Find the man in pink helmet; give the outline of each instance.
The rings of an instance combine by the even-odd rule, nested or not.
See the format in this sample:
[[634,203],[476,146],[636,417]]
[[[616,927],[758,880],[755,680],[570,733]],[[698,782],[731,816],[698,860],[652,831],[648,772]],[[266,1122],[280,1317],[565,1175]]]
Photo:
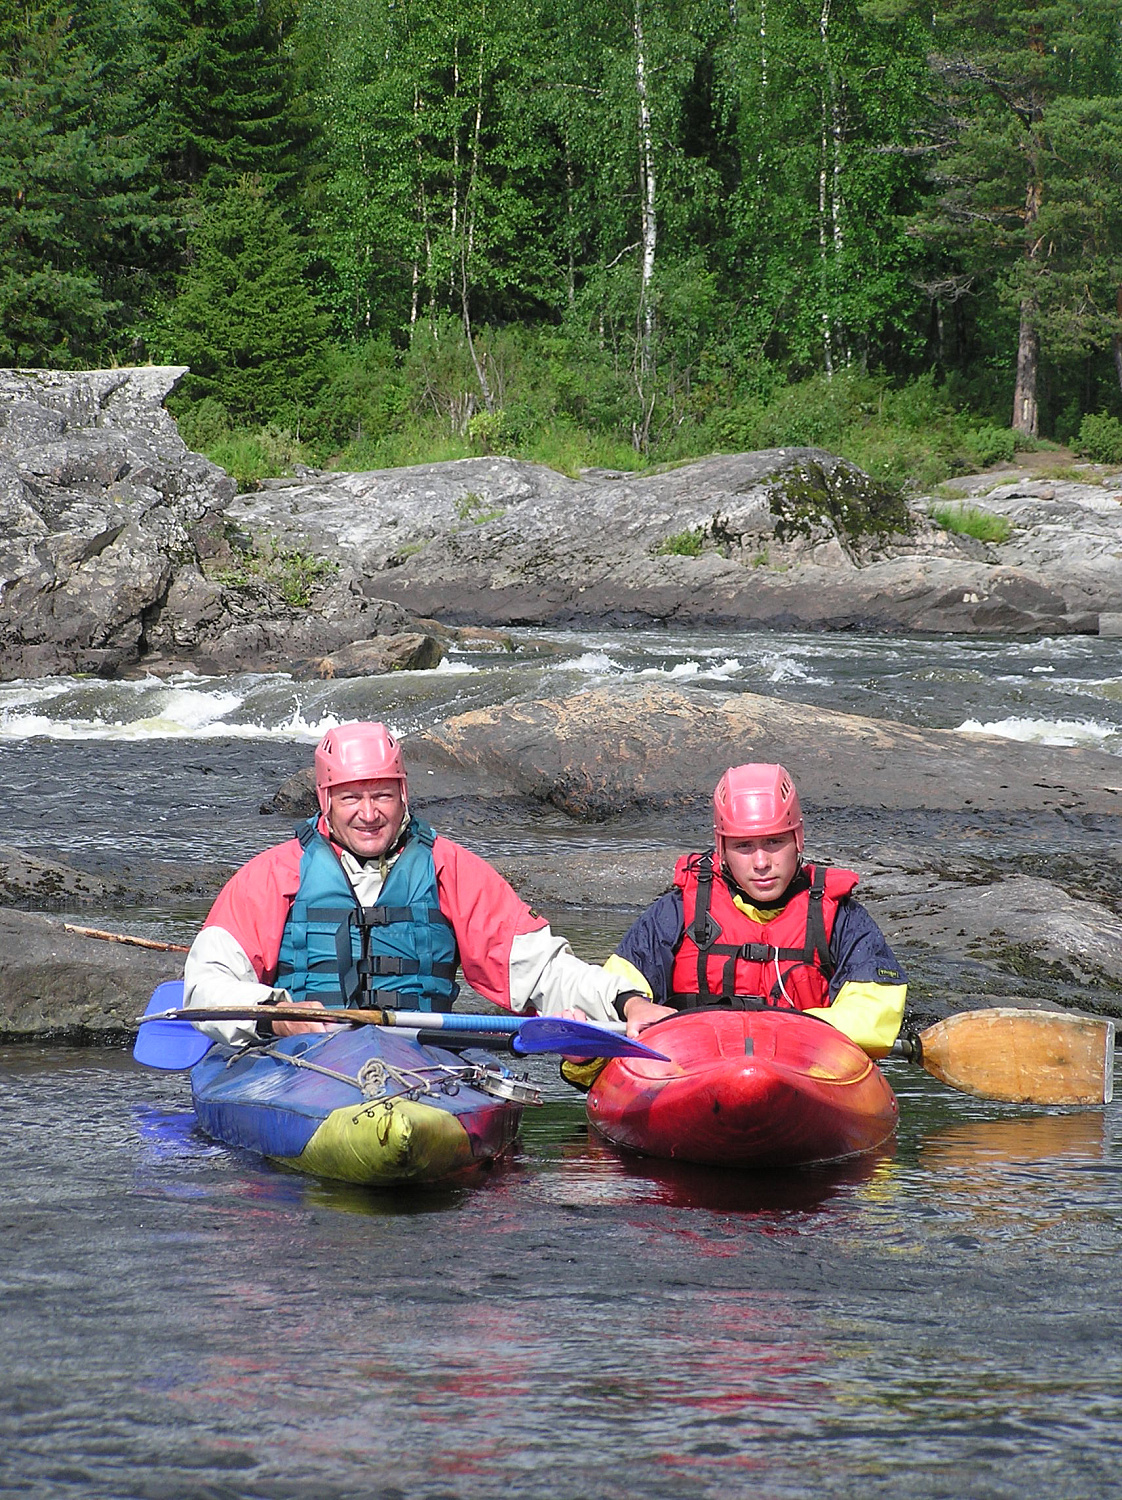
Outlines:
[[859,881],[855,872],[803,862],[804,828],[797,792],[789,773],[780,765],[754,763],[728,769],[714,791],[714,849],[681,857],[676,867],[673,886],[632,925],[605,967],[628,985],[616,1006],[632,1035],[649,1022],[690,1007],[767,1005],[812,1013],[833,1024],[873,1056],[885,1056],[899,1032],[906,995],[906,976],[876,924],[851,894]]
[[[508,1010],[583,1014],[593,1020],[615,1020],[615,997],[631,985],[597,966],[584,964],[486,861],[436,833],[409,809],[407,776],[400,745],[382,723],[349,723],[327,731],[314,754],[319,813],[298,828],[296,837],[251,859],[222,888],[186,959],[184,976],[186,1005],[201,1008],[284,1002],[448,1010],[457,996],[456,970],[482,995]],[[218,1039],[241,1044],[261,1034],[254,1022],[198,1022],[199,1028]],[[274,1035],[324,1029],[322,1022],[275,1022]]]

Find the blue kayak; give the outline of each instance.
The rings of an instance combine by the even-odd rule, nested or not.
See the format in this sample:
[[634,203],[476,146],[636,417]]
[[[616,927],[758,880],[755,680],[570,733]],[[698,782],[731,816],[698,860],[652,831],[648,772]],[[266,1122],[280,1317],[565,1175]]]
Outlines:
[[279,1039],[265,1047],[243,1050],[217,1044],[191,1069],[192,1094],[199,1125],[208,1136],[227,1144],[250,1149],[291,1168],[356,1183],[378,1186],[437,1182],[502,1155],[517,1136],[523,1105],[535,1093],[488,1059],[473,1060],[441,1047],[422,1044],[415,1033],[364,1026]]

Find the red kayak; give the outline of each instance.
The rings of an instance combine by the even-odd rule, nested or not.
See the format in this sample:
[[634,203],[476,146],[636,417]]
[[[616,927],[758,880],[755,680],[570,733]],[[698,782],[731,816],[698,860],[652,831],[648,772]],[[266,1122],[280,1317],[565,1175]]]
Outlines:
[[642,1039],[672,1059],[668,1063],[639,1058],[614,1059],[604,1068],[587,1096],[587,1115],[597,1130],[615,1144],[650,1156],[734,1167],[790,1166],[831,1161],[872,1150],[893,1135],[899,1113],[895,1096],[880,1070],[859,1047],[823,1020],[788,1011],[698,1010],[672,1016],[644,1030]]

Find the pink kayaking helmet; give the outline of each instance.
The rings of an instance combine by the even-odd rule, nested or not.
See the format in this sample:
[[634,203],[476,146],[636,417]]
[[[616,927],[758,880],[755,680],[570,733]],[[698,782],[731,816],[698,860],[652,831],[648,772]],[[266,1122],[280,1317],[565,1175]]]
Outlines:
[[727,769],[714,791],[714,831],[718,861],[723,861],[725,837],[761,837],[788,832],[795,833],[796,847],[801,854],[804,844],[804,827],[798,795],[791,777],[784,767],[777,764],[752,763]]
[[314,761],[317,798],[322,812],[327,814],[329,789],[333,786],[354,781],[394,779],[402,783],[403,796],[407,796],[407,776],[400,744],[383,724],[376,722],[353,722],[340,725],[325,734],[316,748]]

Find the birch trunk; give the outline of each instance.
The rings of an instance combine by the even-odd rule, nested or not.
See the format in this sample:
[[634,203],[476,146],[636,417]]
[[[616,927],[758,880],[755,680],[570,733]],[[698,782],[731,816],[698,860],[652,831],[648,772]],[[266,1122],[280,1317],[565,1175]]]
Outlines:
[[[831,88],[823,87],[821,98],[821,112],[818,208],[818,236],[819,242],[821,315],[824,367],[828,380],[833,378],[833,358],[830,301],[829,257],[832,234],[833,215],[830,203]],[[829,74],[828,32],[831,0],[823,0],[820,16],[820,35],[828,80]]]
[[485,356],[480,356],[474,341],[470,307],[470,269],[474,246],[474,235],[483,107],[485,40],[480,37],[476,95],[469,176],[464,196],[462,233],[460,239],[460,296],[465,337],[486,409],[489,413],[494,411],[494,398],[487,375]]
[[646,452],[653,409],[654,339],[655,316],[652,291],[657,241],[656,196],[653,136],[647,76],[647,62],[641,0],[634,0],[633,25],[636,53],[636,81],[639,134],[639,178],[641,213],[641,275],[637,314],[637,343],[636,380],[642,415],[634,431],[635,447]]
[[1038,434],[1039,415],[1037,391],[1040,346],[1037,325],[1037,304],[1031,290],[1036,263],[1042,246],[1037,231],[1043,191],[1037,156],[1040,144],[1037,134],[1043,110],[1037,103],[1034,107],[1032,124],[1033,138],[1028,154],[1028,181],[1026,189],[1024,220],[1024,255],[1029,275],[1028,284],[1030,289],[1021,299],[1020,308],[1018,348],[1012,424],[1013,429],[1034,436]]

